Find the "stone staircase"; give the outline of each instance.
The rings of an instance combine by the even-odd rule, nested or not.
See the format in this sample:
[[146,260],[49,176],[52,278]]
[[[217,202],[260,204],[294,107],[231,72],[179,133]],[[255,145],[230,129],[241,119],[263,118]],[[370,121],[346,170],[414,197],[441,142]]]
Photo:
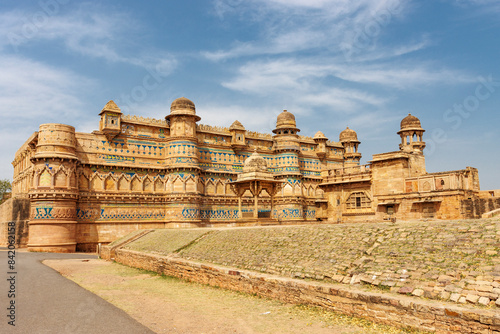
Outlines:
[[129,237],[122,240],[118,243],[114,244],[111,246],[107,245],[102,247],[99,256],[103,259],[110,260],[114,260],[114,259],[116,255],[116,250],[124,246],[129,243],[134,241],[154,231],[154,229],[149,229],[145,230],[141,230],[139,233],[135,234],[130,234]]
[[490,211],[483,214],[482,213],[482,218],[490,218],[495,217],[500,215],[500,209],[496,209],[491,211]]

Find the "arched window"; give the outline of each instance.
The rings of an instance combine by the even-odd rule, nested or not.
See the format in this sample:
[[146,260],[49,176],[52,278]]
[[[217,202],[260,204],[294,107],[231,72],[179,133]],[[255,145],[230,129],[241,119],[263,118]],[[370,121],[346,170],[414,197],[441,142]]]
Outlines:
[[346,208],[349,209],[355,209],[370,208],[371,206],[371,201],[366,195],[364,192],[355,192],[351,194],[346,202]]

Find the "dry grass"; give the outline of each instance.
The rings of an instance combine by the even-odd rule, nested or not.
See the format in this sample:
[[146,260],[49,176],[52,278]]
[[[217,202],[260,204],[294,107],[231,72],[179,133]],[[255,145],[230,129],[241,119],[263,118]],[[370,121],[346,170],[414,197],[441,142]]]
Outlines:
[[137,320],[158,333],[274,333],[301,334],[306,333],[325,334],[329,333],[350,334],[423,333],[421,332],[381,325],[362,319],[339,314],[313,307],[284,304],[277,301],[237,292],[229,291],[200,284],[187,282],[176,278],[161,276],[154,273],[100,260],[85,262],[74,260],[51,260],[46,263],[87,289],[123,309]]

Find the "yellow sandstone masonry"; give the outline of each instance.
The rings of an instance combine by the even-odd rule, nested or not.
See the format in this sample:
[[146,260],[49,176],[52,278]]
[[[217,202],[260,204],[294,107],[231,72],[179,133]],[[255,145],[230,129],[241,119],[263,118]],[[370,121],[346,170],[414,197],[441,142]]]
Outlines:
[[[494,210],[500,208],[500,191],[480,191],[478,172],[475,168],[428,174],[425,167],[423,129],[418,118],[410,114],[401,121],[399,151],[374,155],[367,165],[360,165],[359,142],[356,131],[347,128],[339,134],[339,142],[329,140],[320,130],[312,137],[299,135],[295,116],[286,110],[279,114],[272,134],[249,131],[236,119],[229,128],[197,124],[201,120],[192,101],[183,97],[172,102],[169,114],[162,120],[124,115],[114,101],[109,101],[100,113],[99,129],[90,133],[78,133],[73,126],[61,124],[43,124],[18,150],[14,159],[13,198],[29,199],[29,240],[23,240],[31,251],[69,252],[78,251],[95,251],[99,244],[107,244],[137,229],[303,223],[328,222],[361,222],[387,220],[479,218],[482,214],[495,215]],[[2,216],[0,222],[3,231],[12,217]]]

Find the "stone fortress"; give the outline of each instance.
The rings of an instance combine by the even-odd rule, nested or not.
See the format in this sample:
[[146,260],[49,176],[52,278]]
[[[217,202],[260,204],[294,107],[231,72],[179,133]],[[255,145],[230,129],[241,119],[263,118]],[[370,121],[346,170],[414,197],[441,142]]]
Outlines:
[[250,224],[285,224],[324,221],[333,223],[427,218],[444,219],[475,218],[500,207],[500,191],[480,191],[478,171],[471,167],[449,172],[427,173],[425,166],[423,129],[418,118],[409,114],[402,121],[398,133],[401,139],[398,151],[374,155],[367,165],[360,165],[361,154],[358,150],[360,143],[354,130],[347,128],[340,133],[338,142],[330,141],[319,131],[312,137],[301,136],[293,114],[285,110],[278,116],[273,135],[249,131],[237,120],[228,128],[197,124],[201,119],[196,112],[194,103],[185,97],[172,101],[170,114],[163,120],[124,115],[112,100],[100,112],[99,131],[78,134],[72,126],[60,124],[43,124],[17,151],[14,161],[13,198],[29,200],[29,233],[28,248],[33,251],[71,252],[76,251],[95,251],[98,244],[106,244],[135,230],[178,227],[231,226]]

